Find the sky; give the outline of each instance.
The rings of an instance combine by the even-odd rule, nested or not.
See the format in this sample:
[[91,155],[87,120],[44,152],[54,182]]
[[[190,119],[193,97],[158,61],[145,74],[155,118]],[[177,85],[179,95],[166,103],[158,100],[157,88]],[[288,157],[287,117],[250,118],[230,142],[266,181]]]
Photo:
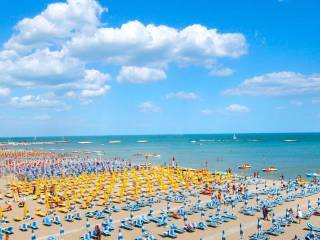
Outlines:
[[72,0],[62,1],[3,0],[0,12],[0,136],[61,136],[84,135],[214,133],[269,132],[320,132],[320,19],[318,15],[320,4],[318,0],[299,1],[295,0],[240,1],[178,0],[131,1],[127,0]]

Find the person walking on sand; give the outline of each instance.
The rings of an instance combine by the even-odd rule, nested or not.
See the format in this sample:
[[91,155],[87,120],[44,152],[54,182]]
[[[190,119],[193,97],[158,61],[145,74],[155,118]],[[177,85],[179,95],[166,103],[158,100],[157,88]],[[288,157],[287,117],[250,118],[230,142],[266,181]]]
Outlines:
[[97,240],[101,240],[101,239],[102,235],[101,237],[102,234],[99,226],[97,224],[95,227],[95,231],[97,236]]
[[300,206],[297,211],[297,215],[298,223],[300,224],[301,223],[302,215],[302,209],[301,211]]

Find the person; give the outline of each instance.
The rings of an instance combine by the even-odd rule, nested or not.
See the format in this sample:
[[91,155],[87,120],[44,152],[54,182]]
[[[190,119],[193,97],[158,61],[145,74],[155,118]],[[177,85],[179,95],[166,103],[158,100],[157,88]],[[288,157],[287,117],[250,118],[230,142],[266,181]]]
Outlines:
[[99,225],[96,225],[95,227],[95,231],[97,236],[97,240],[101,240],[102,235]]
[[301,223],[302,215],[302,211],[299,207],[297,211],[297,217],[299,225]]
[[263,220],[267,220],[267,209],[265,205],[264,204],[262,208]]
[[233,184],[232,187],[232,193],[234,196],[236,189],[236,188],[235,184]]
[[243,232],[242,224],[240,224],[240,239],[242,240],[244,235],[244,230]]

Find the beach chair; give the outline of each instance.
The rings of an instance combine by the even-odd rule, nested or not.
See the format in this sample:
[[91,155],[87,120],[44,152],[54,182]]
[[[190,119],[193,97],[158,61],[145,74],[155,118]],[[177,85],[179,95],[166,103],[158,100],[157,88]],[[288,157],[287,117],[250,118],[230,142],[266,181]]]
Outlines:
[[89,233],[85,233],[81,238],[83,240],[91,240],[90,234]]
[[166,226],[168,222],[168,218],[166,217],[161,217],[157,224],[157,226]]
[[101,232],[103,236],[111,236],[112,232],[109,228],[105,228],[101,230],[103,231]]
[[97,234],[95,230],[92,230],[89,232],[90,238],[95,239],[97,239],[98,235],[97,237]]
[[47,240],[60,240],[58,238],[54,236],[50,236]]
[[22,223],[19,227],[19,230],[24,232],[28,230],[28,225],[26,223]]
[[134,226],[140,228],[142,228],[143,224],[143,221],[140,219],[136,219],[134,223]]
[[235,220],[237,219],[237,215],[236,217],[233,213],[230,213],[226,211],[225,210],[223,217],[228,219]]
[[182,228],[176,226],[176,224],[171,224],[170,227],[172,230],[173,228],[175,232],[180,234],[185,232],[186,231]]
[[143,222],[145,224],[150,223],[149,219],[144,215],[141,215],[140,218]]
[[194,232],[195,231],[194,227],[190,224],[186,224],[184,227],[184,229],[188,232]]
[[177,234],[176,236],[174,229],[169,229],[169,230],[165,232],[161,235],[162,237],[177,238]]
[[14,234],[14,228],[11,226],[6,228],[2,231],[5,233],[10,235],[13,234]]
[[44,220],[42,222],[44,226],[52,226],[52,220],[50,218],[46,217],[42,219]]
[[53,218],[53,223],[57,225],[60,225],[61,224],[60,217],[57,215],[56,214]]
[[314,226],[313,224],[309,223],[307,223],[307,225],[306,229],[312,231],[316,232],[320,232],[320,227]]
[[88,212],[84,215],[88,218],[93,218],[95,215],[95,213],[90,211],[91,212]]
[[128,230],[133,230],[133,226],[132,226],[131,222],[127,221],[121,221],[120,228],[122,228]]
[[65,216],[65,220],[68,222],[73,222],[74,220],[73,216],[71,216],[73,215],[69,213]]
[[33,230],[37,230],[39,227],[38,222],[34,221],[28,226]]
[[200,222],[196,224],[196,228],[202,230],[204,230],[208,228],[207,224],[204,222],[200,221]]
[[77,220],[82,220],[80,212],[76,212],[74,216],[74,219]]

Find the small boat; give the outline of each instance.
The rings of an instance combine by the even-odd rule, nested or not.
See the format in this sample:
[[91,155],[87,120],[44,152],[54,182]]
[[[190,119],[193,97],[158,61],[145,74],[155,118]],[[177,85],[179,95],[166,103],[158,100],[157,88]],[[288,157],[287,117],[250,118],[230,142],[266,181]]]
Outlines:
[[306,176],[309,177],[320,177],[320,174],[313,172],[315,173],[306,173]]
[[139,140],[135,142],[139,143],[148,143],[148,141],[146,140]]
[[143,156],[146,158],[160,158],[160,154],[152,154],[148,153]]
[[261,170],[264,172],[274,172],[279,170],[275,167],[273,166],[268,167]]
[[233,136],[233,140],[237,140],[237,138],[235,134]]
[[250,169],[252,166],[251,165],[247,163],[244,163],[240,165],[237,167],[240,169]]

